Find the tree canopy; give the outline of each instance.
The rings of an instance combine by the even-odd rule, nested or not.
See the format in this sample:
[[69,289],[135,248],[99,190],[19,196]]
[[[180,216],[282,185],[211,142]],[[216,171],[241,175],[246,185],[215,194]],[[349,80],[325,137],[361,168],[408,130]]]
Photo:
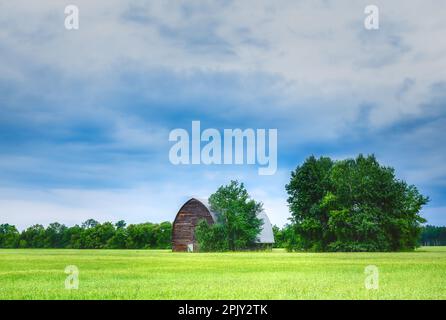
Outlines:
[[212,210],[218,213],[218,221],[210,226],[205,220],[200,221],[196,228],[195,235],[201,251],[222,251],[229,250],[233,251],[247,249],[253,247],[260,232],[262,227],[262,220],[258,218],[257,214],[262,211],[262,204],[251,199],[243,183],[236,181],[231,181],[228,185],[220,187],[215,193],[210,196],[209,201]]
[[381,166],[373,155],[367,156],[360,155],[355,159],[350,159],[339,161],[334,161],[326,157],[316,159],[313,155],[292,172],[290,182],[286,186],[289,207],[292,215],[292,225],[297,238],[293,249],[299,249],[319,251],[389,251],[410,250],[417,246],[422,224],[425,220],[419,214],[422,207],[428,202],[428,198],[420,194],[416,187],[396,178],[393,168]]

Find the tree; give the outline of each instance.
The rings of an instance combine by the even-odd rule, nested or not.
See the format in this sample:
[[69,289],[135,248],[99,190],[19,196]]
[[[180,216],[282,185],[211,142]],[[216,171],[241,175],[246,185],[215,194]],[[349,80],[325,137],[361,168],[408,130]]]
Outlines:
[[289,196],[288,201],[289,207],[292,214],[292,221],[296,230],[299,240],[295,239],[295,242],[299,242],[303,249],[319,250],[323,250],[324,244],[330,241],[327,227],[329,218],[326,211],[322,210],[320,205],[327,191],[330,190],[330,183],[329,174],[334,162],[329,157],[322,157],[318,159],[311,155],[302,166],[298,166],[291,174],[291,178],[290,182],[286,187]]
[[56,222],[50,224],[45,231],[45,244],[44,244],[46,248],[61,248],[65,247],[67,243],[66,242],[67,239],[64,239],[65,232],[67,228],[66,226]]
[[166,221],[161,223],[155,227],[155,235],[156,243],[155,247],[158,248],[162,249],[166,249],[171,247],[172,227],[172,226],[171,222]]
[[296,249],[298,246],[298,238],[295,231],[295,225],[291,224],[287,224],[281,229],[274,225],[273,228],[274,238],[275,242],[274,247],[277,248],[284,248],[288,250],[288,251],[292,251]]
[[90,219],[86,220],[86,221],[82,223],[82,228],[87,229],[96,227],[99,223],[99,222],[93,219]]
[[126,226],[126,222],[123,220],[118,221],[115,225],[116,229],[124,229]]
[[284,243],[283,230],[278,227],[279,226],[273,225],[273,227],[272,228],[275,242],[274,244],[274,248],[282,248],[284,247]]
[[426,221],[418,214],[423,206],[428,202],[428,198],[420,194],[415,186],[409,185],[403,181],[396,179],[393,168],[381,166],[373,155],[366,157],[360,155],[355,159],[350,159],[334,162],[327,158],[316,159],[311,156],[302,166],[298,166],[292,174],[290,183],[285,187],[289,195],[288,201],[293,222],[298,238],[297,245],[304,249],[319,251],[395,251],[412,249],[416,247],[421,230],[421,224]]
[[14,248],[18,247],[20,239],[20,234],[16,228],[15,226],[7,224],[1,224],[0,227],[0,248]]
[[212,210],[218,213],[218,220],[213,227],[205,228],[204,223],[199,223],[196,230],[196,237],[198,242],[203,244],[205,241],[203,237],[209,237],[220,243],[214,245],[219,248],[226,248],[233,251],[253,247],[261,230],[262,222],[257,215],[262,209],[262,204],[251,199],[243,184],[236,181],[231,181],[228,185],[222,186],[213,194],[209,198],[210,205]]
[[45,228],[41,225],[39,224],[31,226],[21,233],[20,237],[21,241],[20,240],[21,246],[25,246],[29,248],[45,248],[46,236]]
[[200,251],[207,252],[217,252],[226,251],[229,249],[227,240],[226,229],[223,224],[219,223],[209,225],[206,220],[202,219],[198,224],[196,228],[195,234],[198,244]]
[[108,240],[106,244],[106,247],[112,249],[123,249],[127,247],[128,236],[128,232],[126,228],[126,222],[123,220],[121,220],[114,224],[116,229],[114,233]]
[[64,233],[64,238],[67,244],[66,243],[66,248],[77,249],[83,248],[82,247],[82,238],[83,234],[82,233],[84,229],[78,225],[74,226],[66,229]]
[[137,249],[154,247],[154,243],[157,241],[154,238],[154,234],[153,230],[154,226],[152,223],[144,223],[142,224],[132,224],[127,227],[128,235],[127,244],[127,248]]
[[[106,248],[109,240],[113,237],[115,232],[115,228],[113,224],[109,222],[104,222],[106,223],[101,224],[97,222],[91,223],[83,223],[84,228],[81,234],[81,247],[89,249],[97,249]],[[91,219],[86,222],[95,221]]]

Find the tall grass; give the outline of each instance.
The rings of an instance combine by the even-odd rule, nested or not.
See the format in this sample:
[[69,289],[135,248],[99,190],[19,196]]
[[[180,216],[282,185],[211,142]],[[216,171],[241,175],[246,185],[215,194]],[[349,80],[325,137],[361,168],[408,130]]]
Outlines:
[[[48,249],[0,250],[0,299],[446,299],[446,247],[424,247],[414,252],[394,253],[289,253],[279,250],[271,252],[217,253],[176,253],[160,250],[64,250]],[[79,270],[79,290],[66,290],[64,284],[67,276],[64,272],[66,265],[76,265]],[[376,265],[379,271],[379,288],[375,290],[366,290],[364,283],[366,276],[364,270],[367,265]]]

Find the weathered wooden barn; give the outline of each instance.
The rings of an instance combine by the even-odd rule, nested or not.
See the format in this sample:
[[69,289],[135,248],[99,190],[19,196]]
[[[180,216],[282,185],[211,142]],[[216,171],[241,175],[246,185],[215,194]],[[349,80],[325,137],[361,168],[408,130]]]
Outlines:
[[[197,250],[197,243],[195,239],[195,228],[200,220],[205,219],[210,224],[217,222],[218,213],[214,212],[211,210],[207,200],[191,198],[180,209],[177,214],[173,224],[172,237],[172,247],[173,251],[192,251]],[[265,212],[261,212],[258,216],[263,222],[262,230],[258,237],[257,241],[259,245],[271,246],[274,242],[274,238],[271,224],[268,217]]]

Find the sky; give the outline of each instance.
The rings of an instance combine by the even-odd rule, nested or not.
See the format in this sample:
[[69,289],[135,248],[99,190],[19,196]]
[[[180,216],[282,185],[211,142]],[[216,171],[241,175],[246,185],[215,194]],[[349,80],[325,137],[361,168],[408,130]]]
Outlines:
[[[262,202],[271,222],[280,226],[286,223],[289,215],[284,187],[293,169],[311,155],[345,159],[360,154],[374,154],[383,165],[394,167],[398,178],[414,185],[432,200],[421,212],[429,224],[446,225],[446,149],[443,141],[446,125],[446,24],[444,18],[446,3],[435,0],[378,1],[282,0],[144,1],[100,0],[96,1],[0,0],[0,223],[11,223],[22,229],[36,223],[45,225],[55,221],[74,226],[91,217],[101,222],[125,219],[129,223],[172,221],[182,203],[190,197],[206,197],[232,179],[243,181],[252,197]],[[278,129],[278,170],[273,176],[259,176],[256,165],[173,165],[169,160],[169,133],[178,127],[191,131],[191,122],[197,120],[203,128]],[[370,4],[376,5],[381,13],[379,30],[366,30],[364,8]],[[65,29],[65,7],[70,4],[79,7],[79,30]]]

